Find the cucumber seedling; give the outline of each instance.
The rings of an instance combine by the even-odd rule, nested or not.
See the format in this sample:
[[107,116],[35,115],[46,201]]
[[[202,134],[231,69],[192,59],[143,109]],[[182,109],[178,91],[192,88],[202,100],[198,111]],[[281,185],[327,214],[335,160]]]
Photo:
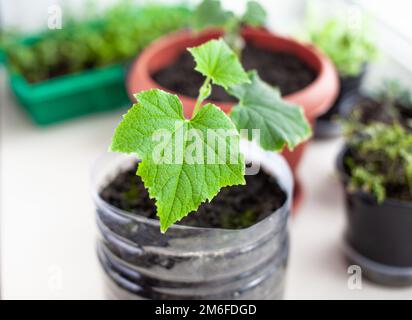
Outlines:
[[[245,72],[238,58],[223,39],[215,39],[196,47],[188,49],[193,56],[196,63],[195,69],[206,77],[204,83],[200,89],[196,105],[190,119],[184,119],[182,103],[177,96],[158,89],[143,91],[135,95],[137,101],[123,117],[114,134],[110,150],[116,152],[134,154],[141,160],[136,173],[142,178],[151,198],[155,199],[161,229],[164,233],[170,226],[198,208],[202,202],[212,199],[222,187],[245,184],[245,162],[239,150],[240,132],[260,129],[259,145],[266,150],[280,150],[286,145],[291,149],[310,136],[310,127],[305,118],[301,108],[283,101],[279,91],[262,81],[255,71]],[[217,105],[202,102],[211,94],[212,84],[221,86],[239,101],[227,116]],[[252,139],[251,135],[245,134],[248,139]]]

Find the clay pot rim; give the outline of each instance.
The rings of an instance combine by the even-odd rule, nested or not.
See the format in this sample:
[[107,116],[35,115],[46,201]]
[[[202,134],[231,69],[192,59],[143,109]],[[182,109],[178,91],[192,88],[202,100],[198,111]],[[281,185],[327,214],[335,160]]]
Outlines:
[[[272,38],[277,43],[281,42],[288,45],[288,49],[278,51],[293,52],[293,48],[306,52],[306,54],[317,62],[310,64],[307,60],[306,63],[316,69],[317,75],[315,79],[303,89],[283,97],[285,100],[302,105],[306,115],[310,118],[315,118],[325,112],[325,109],[332,104],[338,93],[338,88],[339,84],[338,75],[334,66],[330,60],[313,45],[302,43],[290,37],[286,37],[275,34],[261,28],[255,28],[245,27],[242,32],[243,35],[250,38],[263,36]],[[178,94],[184,104],[188,101],[194,102],[197,99],[174,92],[163,87],[154,80],[149,69],[150,62],[157,53],[164,50],[176,43],[184,42],[194,38],[202,37],[209,38],[217,38],[222,35],[222,30],[214,28],[197,33],[187,30],[181,30],[167,35],[159,39],[146,48],[134,61],[129,70],[126,83],[128,94],[132,101],[135,101],[134,95],[137,90],[135,89],[137,81],[146,82],[145,89],[154,88],[160,89],[171,93]],[[300,102],[305,100],[310,96],[314,95],[326,83],[336,93],[327,99],[313,106],[309,107]],[[234,104],[230,102],[217,102],[210,100],[204,101],[216,104],[224,110],[230,110]]]

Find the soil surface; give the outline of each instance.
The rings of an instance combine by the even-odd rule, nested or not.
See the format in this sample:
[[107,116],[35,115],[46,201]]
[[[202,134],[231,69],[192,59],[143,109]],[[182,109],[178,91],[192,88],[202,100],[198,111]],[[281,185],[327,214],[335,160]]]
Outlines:
[[[316,77],[316,71],[312,69],[297,57],[292,54],[284,52],[273,52],[250,45],[246,45],[242,53],[242,64],[246,70],[250,70],[255,69],[263,80],[270,84],[279,88],[283,96],[293,93],[302,89],[312,82]],[[155,81],[168,90],[197,99],[198,91],[205,78],[198,72],[194,70],[195,65],[194,60],[190,53],[185,50],[177,59],[174,63],[165,68],[158,71],[152,75]],[[209,99],[215,101],[226,101],[224,102],[236,101],[233,97],[229,96],[221,87],[213,86],[212,94]]]
[[389,124],[391,124],[398,121],[407,128],[412,119],[412,105],[404,105],[400,103],[395,103],[370,97],[362,97],[358,103],[355,106],[351,114],[362,123],[367,124],[375,122],[379,122]]
[[[223,188],[211,202],[202,204],[199,208],[196,213],[191,213],[186,217],[181,220],[178,224],[190,226],[216,228],[235,229],[239,229],[248,227],[267,217],[283,205],[286,200],[286,195],[280,188],[275,179],[265,173],[261,170],[257,175],[251,176],[246,176],[246,180],[247,184],[243,186],[235,186]],[[150,199],[147,190],[146,190],[140,177],[136,175],[137,164],[132,168],[122,171],[101,190],[100,196],[103,200],[116,207],[148,218],[157,219],[154,200]]]

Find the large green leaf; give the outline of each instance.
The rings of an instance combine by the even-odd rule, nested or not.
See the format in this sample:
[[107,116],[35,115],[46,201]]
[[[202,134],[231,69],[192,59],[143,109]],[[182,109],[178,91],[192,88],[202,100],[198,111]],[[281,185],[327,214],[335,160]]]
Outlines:
[[213,83],[221,86],[227,89],[228,87],[244,83],[250,82],[248,75],[244,70],[236,55],[222,39],[215,40],[211,40],[200,46],[188,49],[195,59],[196,65],[195,69],[207,77],[211,79]]
[[[197,210],[201,203],[214,197],[222,187],[245,183],[244,178],[245,165],[242,157],[239,153],[239,136],[234,125],[227,115],[214,105],[210,104],[205,105],[192,120],[186,120],[183,115],[181,103],[177,96],[155,89],[136,94],[138,103],[133,106],[124,117],[115,132],[111,147],[112,151],[137,154],[142,160],[139,166],[138,171],[151,197],[155,199],[162,232],[166,231],[169,226],[183,218],[190,212]],[[216,140],[209,139],[212,135]],[[231,138],[224,135],[228,133]]]
[[261,80],[255,71],[251,71],[249,75],[252,83],[243,84],[229,88],[229,93],[239,99],[239,103],[233,108],[230,115],[238,129],[248,129],[248,131],[255,129],[260,129],[260,146],[266,150],[280,150],[286,145],[292,149],[310,136],[311,132],[310,127],[300,107],[289,103],[282,99],[279,91]]

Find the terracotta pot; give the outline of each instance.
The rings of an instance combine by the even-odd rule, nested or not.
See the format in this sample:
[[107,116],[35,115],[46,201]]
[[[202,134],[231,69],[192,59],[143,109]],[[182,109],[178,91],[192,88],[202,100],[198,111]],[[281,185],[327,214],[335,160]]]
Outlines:
[[[302,106],[309,122],[313,125],[316,118],[325,112],[336,99],[339,83],[337,72],[329,59],[312,46],[302,44],[292,39],[275,35],[264,29],[246,28],[241,32],[244,39],[255,46],[275,51],[286,51],[294,54],[304,61],[317,72],[317,76],[313,82],[303,89],[283,98],[288,101]],[[161,38],[145,49],[132,65],[127,80],[127,86],[130,97],[134,100],[133,93],[154,88],[170,91],[153,81],[152,74],[174,62],[181,53],[189,47],[197,46],[211,39],[222,37],[222,31],[217,29],[212,29],[196,34],[189,31],[181,31]],[[286,150],[283,154],[289,163],[295,176],[301,158],[307,143],[303,143],[292,152]],[[183,103],[185,116],[190,118],[196,99],[179,94],[179,97]],[[229,112],[234,103],[217,102],[215,104],[222,108],[225,112]]]

